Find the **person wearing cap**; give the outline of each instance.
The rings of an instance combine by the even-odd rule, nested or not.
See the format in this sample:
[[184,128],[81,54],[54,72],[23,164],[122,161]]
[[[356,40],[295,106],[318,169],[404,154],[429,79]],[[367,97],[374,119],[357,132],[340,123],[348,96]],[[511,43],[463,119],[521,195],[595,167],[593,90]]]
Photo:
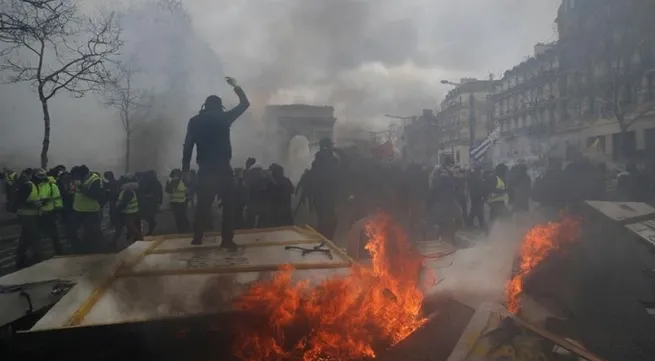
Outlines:
[[232,153],[230,134],[231,127],[238,117],[246,111],[250,104],[245,93],[234,78],[226,77],[227,83],[232,86],[239,99],[239,104],[234,108],[226,111],[223,106],[221,98],[215,95],[207,97],[200,112],[189,120],[185,142],[183,148],[182,171],[186,178],[190,168],[191,157],[195,146],[196,149],[196,161],[198,165],[197,203],[195,211],[193,245],[202,245],[204,232],[211,224],[211,208],[214,197],[218,195],[222,202],[223,211],[222,213],[221,246],[233,250],[237,247],[234,242],[233,215],[234,209],[233,202],[234,190],[233,171],[230,164]]
[[188,233],[190,229],[187,213],[187,207],[186,203],[187,201],[186,186],[184,181],[182,178],[182,171],[179,169],[173,169],[170,174],[170,178],[166,184],[166,193],[169,194],[169,199],[171,207],[175,220],[178,233],[183,234]]
[[[20,236],[16,250],[16,266],[18,270],[41,261],[41,248],[39,243],[38,224],[38,218],[41,202],[37,186],[32,181],[33,171],[30,169],[24,169],[16,180],[15,189],[16,214],[21,230]],[[27,254],[28,250],[32,251],[33,257],[32,262],[28,262]]]
[[39,211],[38,220],[39,229],[49,237],[53,243],[53,249],[56,255],[61,255],[63,251],[60,241],[57,224],[56,211],[62,207],[60,191],[56,183],[49,178],[45,170],[41,169],[37,169],[34,173],[32,182],[36,185],[41,203]]

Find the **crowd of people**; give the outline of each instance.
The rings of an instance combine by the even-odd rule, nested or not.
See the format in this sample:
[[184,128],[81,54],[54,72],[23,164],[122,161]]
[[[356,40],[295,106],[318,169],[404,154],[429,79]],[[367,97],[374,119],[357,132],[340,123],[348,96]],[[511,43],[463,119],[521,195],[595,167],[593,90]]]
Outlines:
[[[295,187],[281,165],[274,163],[265,168],[253,158],[248,159],[244,167],[232,168],[230,127],[249,106],[246,94],[233,78],[225,78],[239,98],[239,105],[226,111],[219,96],[208,96],[199,113],[190,119],[184,146],[181,168],[172,170],[164,186],[154,171],[123,175],[117,179],[112,172],[96,173],[83,164],[68,169],[62,165],[49,169],[24,169],[18,173],[6,168],[2,173],[6,185],[7,209],[16,214],[21,228],[16,257],[17,268],[22,268],[41,260],[39,241],[42,233],[51,239],[56,255],[64,252],[60,240],[58,222],[63,225],[74,253],[111,252],[144,237],[142,222],[148,225],[145,236],[155,232],[158,213],[167,193],[178,233],[193,233],[192,245],[202,245],[204,232],[214,229],[212,205],[218,205],[221,215],[221,247],[233,250],[237,248],[234,238],[234,229],[272,227],[292,225],[300,207],[305,207],[316,217],[316,230],[329,239],[334,239],[338,222],[344,222],[346,227],[382,208],[404,225],[413,240],[441,238],[457,244],[455,233],[463,227],[477,227],[486,231],[495,220],[528,210],[534,201],[555,213],[563,208],[575,208],[586,199],[607,200],[610,192],[618,194],[614,199],[648,202],[653,201],[655,178],[642,167],[632,167],[618,176],[615,187],[608,187],[609,176],[606,167],[581,158],[565,166],[553,160],[546,171],[536,179],[529,177],[527,164],[519,162],[510,168],[505,165],[478,165],[469,169],[459,167],[449,156],[433,168],[417,164],[406,164],[354,154],[335,147],[329,138],[321,139],[314,160]],[[100,225],[106,212],[114,232],[108,240]],[[189,165],[195,147],[197,171]],[[124,233],[127,242],[118,245]],[[77,234],[80,229],[84,230],[82,238]],[[194,214],[190,223],[189,210]]]

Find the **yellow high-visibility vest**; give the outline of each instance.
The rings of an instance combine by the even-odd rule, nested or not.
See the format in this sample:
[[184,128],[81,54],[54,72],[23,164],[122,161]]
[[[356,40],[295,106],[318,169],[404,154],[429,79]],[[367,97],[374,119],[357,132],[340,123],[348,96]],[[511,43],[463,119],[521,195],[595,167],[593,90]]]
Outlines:
[[9,186],[13,186],[15,183],[18,176],[16,172],[13,172],[6,174],[6,181]]
[[173,191],[171,194],[170,201],[172,203],[182,203],[186,202],[186,187],[183,181],[181,179],[178,183],[177,187]]
[[26,182],[31,186],[31,192],[27,199],[26,199],[25,203],[22,207],[18,208],[16,214],[24,216],[34,216],[38,215],[39,211],[39,207],[38,203],[40,199],[38,190],[34,183],[30,182]]
[[[139,212],[139,207],[138,200],[135,192],[134,195],[131,199],[127,205],[121,212],[123,214],[129,215],[131,214],[135,214]],[[122,190],[119,195],[118,200],[119,204],[120,203],[122,202],[125,191],[126,190]]]
[[49,178],[52,189],[54,201],[54,208],[57,209],[62,209],[63,207],[63,200],[61,194],[61,190],[60,190],[56,180],[54,177],[47,177]]
[[81,187],[88,188],[96,181],[101,182],[100,177],[96,174],[93,173],[83,181],[81,185],[76,188],[73,201],[73,209],[78,212],[88,213],[100,211],[101,207],[98,201],[90,198],[85,195],[81,192]]
[[39,194],[40,200],[43,202],[40,211],[43,213],[51,212],[55,210],[63,207],[63,204],[60,192],[58,186],[50,181],[41,183],[37,186]]
[[507,203],[508,199],[508,196],[506,190],[507,188],[505,183],[500,177],[496,177],[497,181],[496,187],[495,187],[494,191],[491,192],[491,194],[487,200],[487,203],[493,203],[500,202]]

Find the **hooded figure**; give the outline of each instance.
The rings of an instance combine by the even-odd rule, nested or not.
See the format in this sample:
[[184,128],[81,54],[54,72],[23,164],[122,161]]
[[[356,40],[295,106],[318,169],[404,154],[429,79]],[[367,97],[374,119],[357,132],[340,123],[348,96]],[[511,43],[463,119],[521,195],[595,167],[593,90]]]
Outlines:
[[291,200],[294,190],[292,182],[284,174],[284,167],[274,163],[269,168],[272,180],[269,185],[270,214],[272,218],[271,222],[273,227],[284,226],[290,226],[294,224],[292,211]]
[[198,201],[195,212],[193,245],[199,245],[203,243],[203,234],[210,227],[212,214],[211,207],[216,194],[221,199],[222,209],[221,246],[230,249],[235,250],[233,215],[234,210],[233,199],[234,186],[233,173],[230,163],[232,155],[232,151],[230,135],[231,127],[238,117],[246,111],[250,104],[244,92],[233,77],[225,80],[232,86],[239,99],[239,104],[231,110],[224,110],[221,98],[212,94],[207,98],[200,113],[189,120],[183,151],[182,172],[187,173],[190,168],[190,162],[194,147],[197,148],[196,155],[196,161],[198,165]]

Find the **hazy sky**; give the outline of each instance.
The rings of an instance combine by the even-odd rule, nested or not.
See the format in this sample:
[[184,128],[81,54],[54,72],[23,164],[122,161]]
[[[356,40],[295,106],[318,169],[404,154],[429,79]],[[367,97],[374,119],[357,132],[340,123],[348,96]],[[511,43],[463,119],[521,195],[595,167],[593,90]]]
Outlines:
[[[439,84],[440,79],[456,81],[463,76],[486,78],[490,72],[499,75],[530,55],[535,43],[556,40],[554,21],[559,0],[251,0],[184,0],[199,35],[216,53],[223,71],[238,78],[252,99],[256,115],[266,103],[300,102],[335,105],[339,121],[383,124],[385,113],[400,115],[420,114],[421,108],[435,108],[450,87]],[[70,100],[63,94],[52,103],[53,122],[52,157],[56,163],[84,159],[121,158],[113,149],[122,143],[120,125],[112,112],[99,106],[93,97]],[[0,84],[0,153],[19,150],[23,153],[38,153],[42,134],[42,123],[38,100],[27,86]],[[217,86],[217,92],[231,102],[235,100],[223,85]]]

